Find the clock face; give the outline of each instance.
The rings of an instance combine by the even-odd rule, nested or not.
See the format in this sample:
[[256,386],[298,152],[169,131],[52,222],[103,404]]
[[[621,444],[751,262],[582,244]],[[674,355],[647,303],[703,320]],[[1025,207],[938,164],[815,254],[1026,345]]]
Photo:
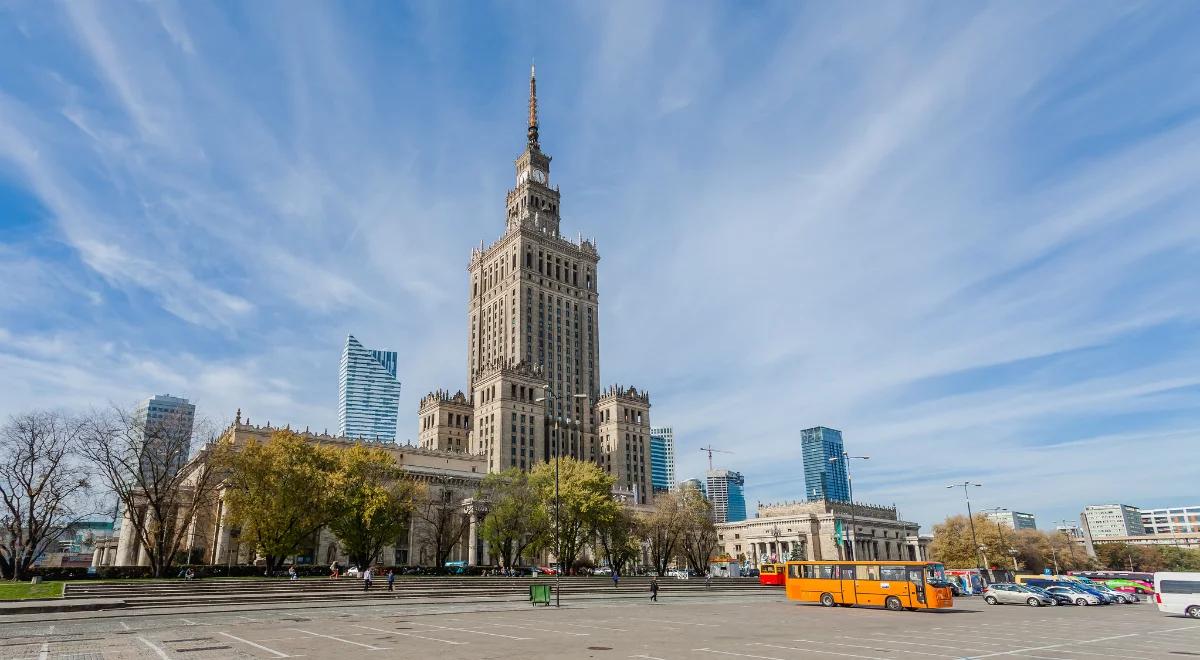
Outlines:
[[546,172],[536,168],[532,170],[532,176],[535,181],[540,184],[544,184],[546,181]]

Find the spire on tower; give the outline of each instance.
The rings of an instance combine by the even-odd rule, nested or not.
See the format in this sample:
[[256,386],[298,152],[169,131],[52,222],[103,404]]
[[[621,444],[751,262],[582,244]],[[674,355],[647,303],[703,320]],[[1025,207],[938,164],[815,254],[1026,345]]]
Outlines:
[[535,65],[531,63],[530,88],[529,110],[528,141],[529,147],[536,150],[540,149],[538,137],[537,103],[536,96],[536,80]]

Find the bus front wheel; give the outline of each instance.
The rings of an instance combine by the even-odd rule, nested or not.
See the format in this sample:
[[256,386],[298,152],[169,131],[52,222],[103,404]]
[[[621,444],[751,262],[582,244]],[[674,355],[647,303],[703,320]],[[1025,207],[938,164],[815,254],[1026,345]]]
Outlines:
[[1200,606],[1190,606],[1185,612],[1188,616],[1193,618],[1200,619]]
[[886,609],[893,611],[900,611],[904,609],[902,604],[899,598],[893,596],[886,599],[885,604]]
[[836,603],[832,595],[828,593],[823,593],[820,599],[821,604],[826,607],[833,607]]

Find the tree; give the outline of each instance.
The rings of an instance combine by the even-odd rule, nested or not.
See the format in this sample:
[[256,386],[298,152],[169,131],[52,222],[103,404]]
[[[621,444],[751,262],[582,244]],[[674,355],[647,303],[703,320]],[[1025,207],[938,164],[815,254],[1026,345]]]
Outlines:
[[[108,412],[95,412],[84,421],[80,437],[80,451],[101,483],[114,493],[125,516],[123,524],[130,525],[155,577],[164,577],[175,563],[198,513],[215,505],[217,488],[224,473],[226,448],[212,442],[211,426],[202,420],[194,422],[190,415],[180,412],[157,417],[115,407]],[[188,460],[191,447],[201,437],[207,438],[194,460]]]
[[89,483],[74,464],[83,427],[80,421],[50,411],[37,411],[11,417],[0,431],[0,518],[3,530],[0,540],[0,578],[21,579],[34,560],[47,550],[50,544],[85,515],[83,497],[88,493]]
[[611,514],[599,522],[596,529],[597,545],[606,562],[617,574],[624,574],[628,564],[637,560],[641,550],[641,546],[638,533],[639,519],[628,507],[618,506]]
[[294,553],[322,527],[330,523],[336,517],[338,498],[334,490],[334,475],[338,466],[337,450],[307,442],[298,434],[289,430],[276,430],[265,444],[253,439],[231,457],[226,496],[229,525],[241,528],[241,538],[247,540],[266,560],[266,573],[271,574],[280,568],[285,558]]
[[416,502],[413,512],[414,519],[421,523],[417,528],[418,538],[423,547],[432,553],[435,567],[444,566],[454,547],[468,531],[470,522],[452,488],[443,480],[436,485],[427,485]]
[[642,522],[642,536],[648,542],[650,559],[657,576],[664,576],[676,552],[678,543],[682,533],[683,509],[680,502],[681,493],[669,492],[655,498],[655,508]]
[[[1047,567],[1053,570],[1056,563],[1059,571],[1086,569],[1095,564],[1087,555],[1082,545],[1061,532],[1045,532],[1037,530],[1017,530],[997,525],[981,514],[975,517],[975,537],[988,564],[983,568],[1010,569],[1013,555],[1021,571],[1040,572]],[[975,568],[980,560],[974,550],[969,522],[965,515],[955,515],[934,526],[934,538],[930,545],[930,558],[952,568]]]
[[328,527],[337,536],[353,565],[364,566],[373,564],[385,546],[393,544],[402,531],[407,528],[420,489],[396,464],[389,453],[379,448],[368,448],[356,443],[352,448],[337,453],[337,468],[331,479],[331,486],[335,495],[333,505],[335,513]]
[[483,480],[477,497],[487,502],[488,510],[480,532],[492,554],[506,568],[516,566],[525,554],[538,552],[552,538],[551,517],[530,482],[528,472],[514,468],[502,472],[489,474]]
[[679,503],[681,509],[679,547],[688,566],[697,573],[708,573],[710,561],[717,547],[718,536],[713,519],[712,504],[695,489],[686,489],[680,492]]
[[[613,478],[607,475],[596,464],[565,457],[560,459],[560,480],[559,547],[556,552],[559,565],[565,569],[573,566],[593,537],[599,524],[614,514],[615,509],[621,505],[612,498]],[[550,514],[552,523],[554,519],[555,489],[555,467],[553,463],[545,463],[535,466],[529,477],[543,505]]]

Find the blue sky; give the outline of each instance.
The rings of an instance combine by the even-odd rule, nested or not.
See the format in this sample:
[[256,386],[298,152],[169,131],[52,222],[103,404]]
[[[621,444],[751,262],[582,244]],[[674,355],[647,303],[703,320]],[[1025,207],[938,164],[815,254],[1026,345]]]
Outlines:
[[464,387],[468,250],[504,231],[504,195],[524,139],[528,63],[538,61],[542,141],[563,194],[564,233],[596,237],[600,252],[602,379],[650,389],[653,421],[676,428],[681,478],[703,472],[705,443],[730,450],[719,462],[746,474],[749,503],[802,497],[799,430],[820,424],[842,429],[851,452],[872,456],[854,471],[858,499],[899,505],[903,517],[929,524],[963,508],[951,481],[980,480],[974,501],[1035,513],[1044,528],[1092,503],[1120,501],[1146,507],[1197,503],[1200,474],[1200,58],[1200,13],[1190,3],[642,3],[2,2],[0,17],[0,416],[36,407],[87,408],[168,392],[195,400],[201,414],[224,424],[239,406],[253,421],[336,428],[337,366],[344,335],[399,352],[401,438],[415,438],[417,400],[430,389]]

